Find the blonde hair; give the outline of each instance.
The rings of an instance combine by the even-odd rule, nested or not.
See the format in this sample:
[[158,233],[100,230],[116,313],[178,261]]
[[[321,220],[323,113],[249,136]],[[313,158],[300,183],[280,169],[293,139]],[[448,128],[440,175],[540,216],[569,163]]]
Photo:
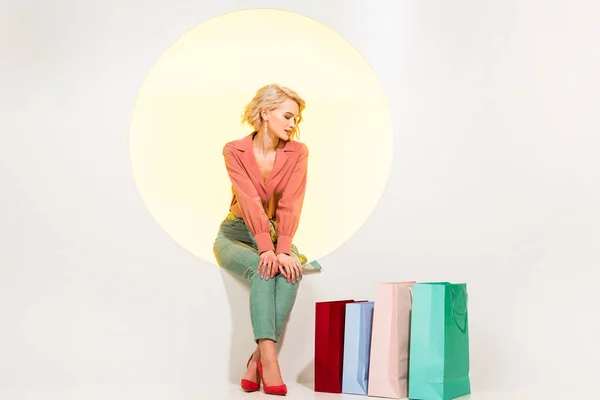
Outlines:
[[242,124],[246,123],[251,126],[254,130],[259,131],[264,122],[261,115],[261,110],[272,110],[276,108],[287,99],[292,99],[298,104],[299,110],[295,126],[290,135],[290,140],[293,140],[296,135],[300,136],[298,126],[302,120],[302,112],[305,108],[305,101],[294,91],[286,87],[281,86],[277,84],[270,84],[258,89],[252,101],[245,106],[242,116]]

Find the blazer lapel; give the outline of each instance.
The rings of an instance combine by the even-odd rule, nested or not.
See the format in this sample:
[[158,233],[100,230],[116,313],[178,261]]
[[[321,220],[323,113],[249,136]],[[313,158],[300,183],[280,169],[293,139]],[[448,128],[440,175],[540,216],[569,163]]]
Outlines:
[[276,150],[275,162],[271,172],[267,175],[266,179],[263,179],[253,149],[252,144],[253,132],[236,143],[236,148],[244,153],[243,156],[244,164],[249,172],[260,184],[265,190],[267,185],[283,170],[290,156],[290,153],[294,151],[293,143],[287,142],[281,147]]
[[273,167],[271,171],[267,176],[265,184],[269,184],[271,180],[275,178],[279,174],[286,164],[288,160],[289,156],[289,150],[291,146],[289,146],[289,142],[287,142],[284,147],[277,149],[276,154],[275,162]]
[[239,150],[243,153],[241,156],[244,165],[249,174],[259,183],[264,190],[266,190],[264,181],[261,173],[258,166],[258,163],[254,154],[252,146],[252,139],[254,132],[249,135],[236,142],[235,148]]

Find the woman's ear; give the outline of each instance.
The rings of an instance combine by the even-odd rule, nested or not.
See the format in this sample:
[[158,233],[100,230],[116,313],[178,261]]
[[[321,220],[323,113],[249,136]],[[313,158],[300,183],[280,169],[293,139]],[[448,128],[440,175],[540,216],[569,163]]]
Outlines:
[[268,120],[268,118],[267,111],[265,109],[261,109],[260,112],[260,114],[263,120]]

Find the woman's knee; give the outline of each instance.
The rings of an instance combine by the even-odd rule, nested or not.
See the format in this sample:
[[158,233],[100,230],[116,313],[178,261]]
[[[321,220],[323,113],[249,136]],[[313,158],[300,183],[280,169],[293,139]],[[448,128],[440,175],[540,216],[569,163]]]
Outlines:
[[286,278],[282,275],[277,277],[278,281],[277,286],[279,287],[277,288],[282,288],[291,292],[296,291],[297,291],[302,280],[302,275],[298,276],[295,282],[293,284],[290,280],[289,283]]
[[246,278],[250,278],[255,272],[258,266],[259,258],[258,254],[245,246],[230,242],[216,242],[213,247],[213,251],[216,259],[219,265],[224,268],[240,275],[244,275]]
[[277,280],[276,277],[272,277],[268,279],[266,278],[268,277],[262,277],[261,279],[260,273],[256,273],[255,269],[251,274],[251,284],[257,286],[257,288],[261,288],[271,290],[271,288],[274,289],[277,284]]

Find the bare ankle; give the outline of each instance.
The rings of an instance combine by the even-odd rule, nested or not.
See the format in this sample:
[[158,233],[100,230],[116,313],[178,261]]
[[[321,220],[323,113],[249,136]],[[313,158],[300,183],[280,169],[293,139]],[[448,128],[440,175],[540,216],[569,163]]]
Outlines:
[[271,366],[278,365],[278,361],[276,357],[273,358],[261,359],[261,364],[263,364],[263,366]]
[[259,342],[259,349],[261,360],[269,360],[273,359],[277,357],[275,348],[274,341],[270,339],[260,339]]

